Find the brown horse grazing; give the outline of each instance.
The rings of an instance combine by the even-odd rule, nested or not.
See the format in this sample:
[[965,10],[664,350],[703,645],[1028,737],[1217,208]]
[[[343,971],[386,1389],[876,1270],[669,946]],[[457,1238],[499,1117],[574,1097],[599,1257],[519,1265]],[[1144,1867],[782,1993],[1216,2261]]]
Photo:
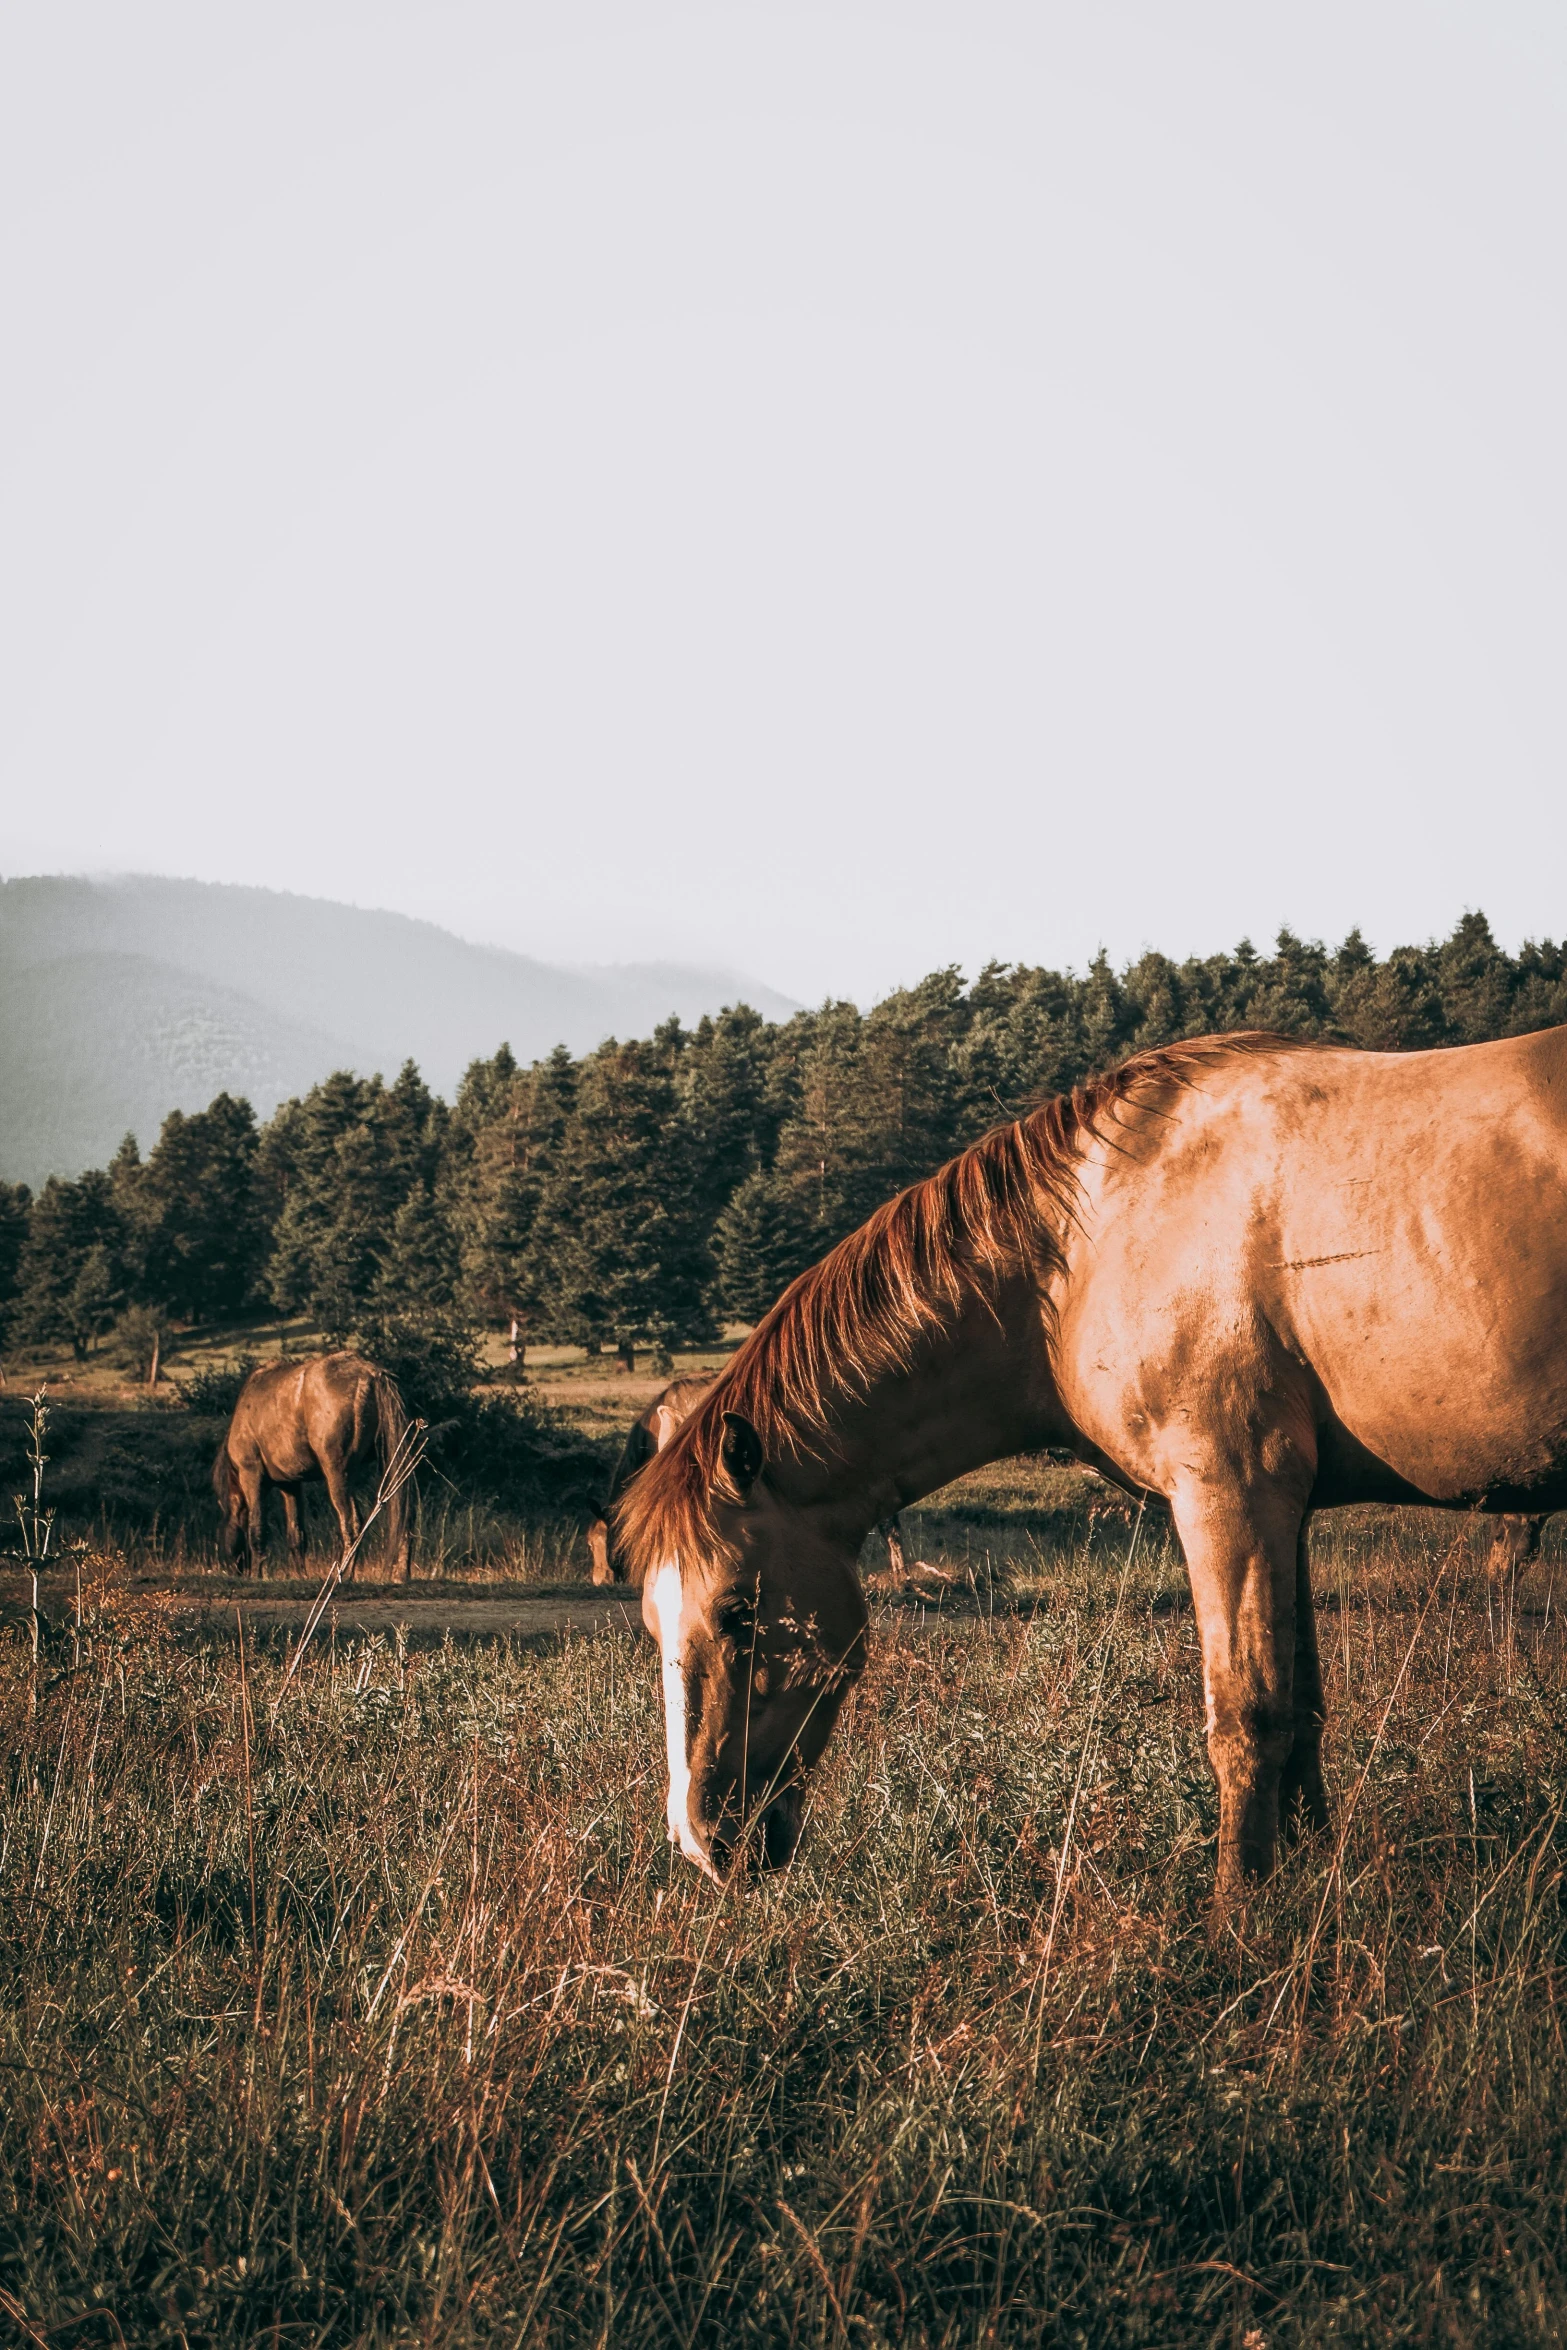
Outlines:
[[1304,1536],[1313,1509],[1363,1500],[1531,1514],[1567,1506],[1567,1027],[1499,1043],[1397,1056],[1318,1047],[1255,1034],[1198,1041],[1151,1053],[1001,1129],[889,1204],[783,1295],[691,1419],[621,1499],[620,1532],[663,1656],[671,1836],[709,1872],[738,1852],[782,1862],[798,1836],[803,1783],[865,1658],[866,1615],[853,1560],[877,1517],[996,1457],[1055,1445],[1168,1502],[1187,1562],[1202,1652],[1209,1751],[1220,1794],[1220,1894],[1270,1869],[1278,1830],[1326,1822],[1320,1750],[1325,1715]]
[[[614,1472],[603,1512],[591,1518],[586,1529],[594,1584],[624,1583],[628,1578],[627,1564],[615,1538],[615,1517],[621,1497],[633,1477],[666,1445],[713,1385],[717,1373],[687,1374],[667,1384],[632,1424]],[[895,1578],[902,1582],[909,1574],[896,1513],[875,1528],[886,1542],[891,1570]]]
[[[250,1570],[261,1571],[264,1491],[271,1485],[282,1492],[291,1564],[300,1564],[304,1549],[298,1504],[301,1483],[323,1477],[338,1523],[345,1556],[360,1532],[358,1510],[349,1488],[350,1471],[373,1458],[384,1474],[411,1422],[393,1377],[355,1353],[336,1353],[277,1361],[260,1367],[245,1383],[214,1467],[214,1485],[223,1513],[226,1556],[234,1557],[242,1529],[246,1536]],[[385,1505],[385,1554],[406,1581],[411,1573],[406,1484],[392,1494]]]

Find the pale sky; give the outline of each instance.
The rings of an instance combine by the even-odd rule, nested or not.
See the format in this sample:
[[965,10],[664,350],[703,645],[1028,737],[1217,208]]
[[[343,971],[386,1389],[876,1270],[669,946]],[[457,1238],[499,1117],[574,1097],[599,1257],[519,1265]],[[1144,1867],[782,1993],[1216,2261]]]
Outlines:
[[1209,4],[579,0],[559,4],[49,5],[0,16],[0,871],[139,869],[260,883],[403,910],[552,959],[722,961],[802,996],[871,995],[940,963],[1207,951],[1276,930],[1418,939],[1481,905],[1506,941],[1567,930],[1567,13],[1559,5]]

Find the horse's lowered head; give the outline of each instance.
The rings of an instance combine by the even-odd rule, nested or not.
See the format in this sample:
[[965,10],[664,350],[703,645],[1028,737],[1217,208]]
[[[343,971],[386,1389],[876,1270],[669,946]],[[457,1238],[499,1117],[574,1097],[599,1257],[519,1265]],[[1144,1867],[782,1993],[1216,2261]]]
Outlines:
[[867,1613],[855,1570],[859,1538],[785,1499],[768,1476],[761,1442],[750,1422],[734,1414],[702,1413],[648,1466],[623,1505],[623,1524],[643,1576],[642,1619],[659,1646],[669,1775],[668,1814],[670,1838],[706,1873],[719,1878],[738,1860],[751,1867],[780,1867],[792,1857],[801,1832],[806,1778],[825,1747],[845,1696],[864,1666]]
[[236,1556],[242,1534],[246,1528],[248,1513],[243,1492],[234,1473],[226,1438],[214,1461],[212,1481],[221,1516],[221,1541],[224,1558],[231,1560]]

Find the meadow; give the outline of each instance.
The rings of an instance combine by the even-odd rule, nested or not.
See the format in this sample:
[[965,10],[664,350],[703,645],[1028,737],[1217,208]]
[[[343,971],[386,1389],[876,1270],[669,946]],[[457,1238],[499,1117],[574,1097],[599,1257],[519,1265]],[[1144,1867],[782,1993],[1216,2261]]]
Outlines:
[[1033,2344],[1558,2343],[1567,2332],[1566,1939],[1567,1669],[1556,1606],[1559,1546],[1510,1594],[1488,1585],[1471,1524],[1357,1512],[1315,1530],[1337,1822],[1224,1926],[1209,1911],[1216,1804],[1203,1750],[1196,1638],[1175,1556],[1125,1518],[1067,1530],[1029,1468],[1008,1466],[915,1521],[916,1547],[960,1571],[943,1605],[878,1607],[874,1659],[820,1775],[800,1859],[774,1882],[718,1890],[671,1857],[662,1832],[661,1730],[649,1657],[624,1634],[565,1640],[557,1649],[322,1638],[285,1686],[283,1652],[179,1641],[163,1601],[102,1554],[86,1565],[81,1618],[34,1657],[24,1625],[0,1635],[6,1790],[0,1841],[0,2320],[20,2343],[392,2345]]

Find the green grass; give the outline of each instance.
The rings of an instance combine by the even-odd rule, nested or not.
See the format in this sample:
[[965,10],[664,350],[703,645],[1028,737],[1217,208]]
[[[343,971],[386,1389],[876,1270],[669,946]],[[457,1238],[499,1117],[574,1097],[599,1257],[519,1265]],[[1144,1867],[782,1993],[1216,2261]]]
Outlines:
[[381,1640],[313,1651],[273,1717],[281,1658],[173,1645],[156,1601],[108,1584],[36,1682],[24,1637],[0,1640],[6,1795],[0,1834],[0,2283],[16,2340],[145,2344],[1038,2344],[1557,2343],[1567,2325],[1567,2065],[1562,1806],[1567,1800],[1567,1673],[1546,1572],[1521,1613],[1482,1587],[1467,1552],[1416,1520],[1400,1534],[1358,1523],[1319,1542],[1337,1831],[1290,1860],[1236,1929],[1214,1932],[1207,1909],[1215,1804],[1203,1754],[1195,1633],[1168,1553],[1095,1539],[1057,1552],[1030,1615],[878,1619],[876,1660],[822,1774],[801,1859],[774,1884],[720,1893],[671,1859],[661,1831],[661,1732],[648,1656],[611,1635],[544,1654],[452,1647],[414,1658]]

